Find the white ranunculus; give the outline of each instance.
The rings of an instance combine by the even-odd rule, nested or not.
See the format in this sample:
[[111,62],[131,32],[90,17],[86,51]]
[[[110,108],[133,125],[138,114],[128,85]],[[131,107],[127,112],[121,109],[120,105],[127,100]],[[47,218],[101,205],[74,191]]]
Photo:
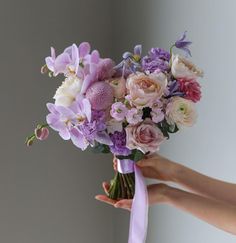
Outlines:
[[179,55],[173,55],[172,58],[172,62],[171,71],[174,77],[178,79],[179,78],[191,79],[195,79],[198,77],[202,77],[203,75],[203,71],[196,67],[192,62],[185,58]]
[[167,105],[166,112],[166,117],[167,121],[169,124],[173,124],[175,123],[178,127],[185,126],[189,127],[193,125],[196,121],[197,115],[195,108],[195,104],[191,101],[183,98],[181,97],[179,97],[175,96],[177,97],[172,97]]
[[66,107],[70,106],[72,103],[76,98],[76,97],[80,92],[82,84],[82,80],[74,76],[70,76],[64,80],[62,84],[57,90],[53,98],[55,99],[55,104],[58,105]]

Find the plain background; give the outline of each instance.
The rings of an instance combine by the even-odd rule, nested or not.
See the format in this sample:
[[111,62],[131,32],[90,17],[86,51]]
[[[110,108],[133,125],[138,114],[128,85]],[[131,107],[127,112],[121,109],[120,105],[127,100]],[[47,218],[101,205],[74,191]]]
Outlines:
[[[17,242],[22,243],[95,243],[127,242],[129,213],[115,209],[94,201],[94,195],[101,192],[101,182],[113,177],[111,156],[95,155],[87,151],[82,153],[69,143],[61,140],[57,134],[51,133],[50,139],[43,143],[38,143],[29,149],[24,146],[24,139],[38,122],[43,122],[47,113],[45,103],[50,101],[61,80],[49,78],[40,74],[40,68],[44,63],[44,57],[48,55],[50,46],[55,46],[58,51],[75,42],[88,41],[101,52],[102,56],[112,56],[117,61],[125,50],[131,50],[136,43],[143,44],[144,51],[153,46],[168,48],[184,30],[188,30],[188,36],[193,42],[192,49],[193,61],[205,70],[205,76],[202,81],[203,99],[198,106],[199,116],[197,125],[191,129],[187,129],[176,135],[162,146],[161,153],[205,174],[232,182],[236,182],[235,135],[236,106],[235,97],[236,82],[235,77],[236,32],[234,28],[236,20],[235,12],[236,4],[234,0],[217,1],[211,0],[146,0],[121,0],[117,1],[101,0],[47,0],[36,1],[24,0],[0,0],[1,56],[1,84],[0,95],[1,117],[0,133],[1,137],[0,186],[0,242],[9,243]],[[191,216],[172,208],[158,205],[150,209],[149,231],[147,243],[206,243],[235,242],[235,237],[219,230]]]

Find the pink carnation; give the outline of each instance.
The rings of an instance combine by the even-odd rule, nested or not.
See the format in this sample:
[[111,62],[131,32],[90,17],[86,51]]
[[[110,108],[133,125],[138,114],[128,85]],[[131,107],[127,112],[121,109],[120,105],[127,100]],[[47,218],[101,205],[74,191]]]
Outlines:
[[188,79],[190,80],[182,79],[178,79],[178,81],[180,85],[180,91],[184,93],[184,98],[188,99],[196,103],[197,102],[201,99],[201,87],[199,83],[194,79]]

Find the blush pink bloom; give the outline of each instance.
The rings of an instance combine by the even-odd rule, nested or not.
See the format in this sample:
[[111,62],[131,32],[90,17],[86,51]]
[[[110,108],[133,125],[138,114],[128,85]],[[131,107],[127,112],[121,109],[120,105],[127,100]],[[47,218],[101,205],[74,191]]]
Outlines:
[[185,79],[178,79],[178,81],[180,85],[180,91],[184,93],[185,94],[184,98],[188,99],[196,103],[196,102],[200,101],[201,97],[201,87],[199,83],[194,79],[187,80]]
[[145,153],[149,152],[153,153],[160,149],[159,148],[160,144],[165,140],[165,138],[163,134],[159,128],[150,120],[152,119],[147,119],[142,122],[136,125],[129,125],[125,128],[126,132],[126,146],[130,149],[137,149]]
[[150,107],[151,107],[156,100],[161,98],[167,85],[167,78],[165,74],[160,72],[159,74],[153,73],[147,75],[143,73],[138,72],[134,74],[131,74],[127,79],[126,88],[127,86],[128,94],[129,94],[127,97],[130,103],[137,108]]

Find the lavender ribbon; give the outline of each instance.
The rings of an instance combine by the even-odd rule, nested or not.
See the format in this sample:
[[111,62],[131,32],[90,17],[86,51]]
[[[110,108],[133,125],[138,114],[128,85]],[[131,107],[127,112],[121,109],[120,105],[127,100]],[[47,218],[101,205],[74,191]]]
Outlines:
[[134,161],[129,159],[124,159],[122,160],[118,160],[117,164],[117,168],[120,173],[125,174],[134,172],[135,174],[135,193],[132,204],[130,221],[129,238],[128,243],[145,243],[146,239],[148,222],[148,195],[146,186],[144,178],[140,170],[136,165]]

